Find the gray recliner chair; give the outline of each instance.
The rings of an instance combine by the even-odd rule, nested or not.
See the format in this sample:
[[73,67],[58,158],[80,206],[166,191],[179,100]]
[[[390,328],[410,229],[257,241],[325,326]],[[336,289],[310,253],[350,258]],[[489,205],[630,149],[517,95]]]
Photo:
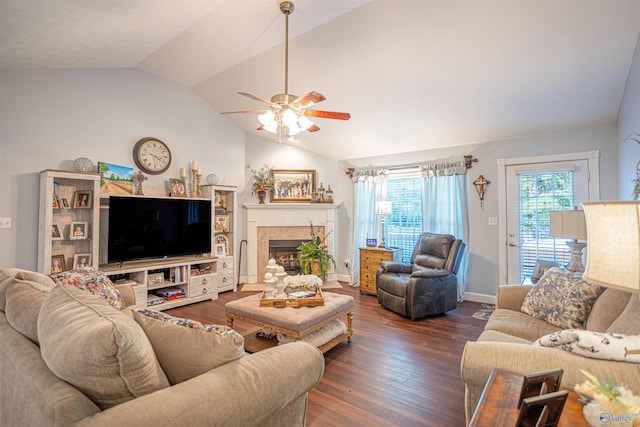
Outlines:
[[465,246],[463,242],[451,235],[437,234],[427,232],[420,235],[415,247],[409,264],[393,261],[382,262],[376,274],[377,294],[378,301],[383,307],[403,316],[413,319],[428,316],[443,314],[457,307],[457,273]]

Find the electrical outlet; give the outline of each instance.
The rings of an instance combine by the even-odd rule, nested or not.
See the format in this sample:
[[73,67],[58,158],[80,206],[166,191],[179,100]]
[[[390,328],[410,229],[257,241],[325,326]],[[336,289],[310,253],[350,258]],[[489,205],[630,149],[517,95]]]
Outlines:
[[12,227],[12,218],[0,218],[0,228],[4,228],[8,229]]
[[499,225],[498,224],[498,218],[496,217],[488,217],[488,225],[495,226]]

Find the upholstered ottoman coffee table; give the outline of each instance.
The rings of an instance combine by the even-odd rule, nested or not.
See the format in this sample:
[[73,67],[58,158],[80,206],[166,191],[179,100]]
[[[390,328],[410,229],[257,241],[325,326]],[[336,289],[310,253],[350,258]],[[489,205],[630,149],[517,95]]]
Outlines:
[[[311,307],[260,307],[261,294],[257,294],[226,303],[225,308],[227,324],[231,328],[235,319],[247,322],[258,327],[244,334],[245,340],[245,350],[255,352],[278,344],[278,339],[269,339],[256,336],[256,332],[262,329],[268,329],[296,341],[313,336],[317,337],[320,331],[328,337],[328,341],[316,344],[323,353],[334,347],[346,338],[351,343],[352,329],[352,321],[354,300],[352,296],[326,292],[324,292],[324,305]],[[324,330],[342,317],[346,317],[346,331],[341,330],[337,336],[333,334],[326,335]]]

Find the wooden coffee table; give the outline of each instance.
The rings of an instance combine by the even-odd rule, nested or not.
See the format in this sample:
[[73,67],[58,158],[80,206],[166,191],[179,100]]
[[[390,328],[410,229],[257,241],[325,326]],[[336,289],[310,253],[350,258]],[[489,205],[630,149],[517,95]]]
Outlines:
[[256,337],[256,332],[263,328],[271,330],[299,340],[340,318],[346,318],[346,331],[318,347],[324,353],[346,339],[350,342],[353,333],[352,322],[354,301],[353,296],[324,292],[324,305],[311,307],[260,307],[261,294],[257,294],[226,303],[225,308],[227,323],[229,327],[233,328],[234,319],[244,321],[258,327],[243,334],[245,338],[245,351],[256,352],[277,345],[279,340]]
[[[473,416],[468,427],[496,427],[501,426],[510,427],[515,426],[519,416],[518,401],[523,382],[523,376],[499,369],[494,369],[491,373]],[[575,392],[570,390],[557,427],[590,427],[583,414],[583,405]]]

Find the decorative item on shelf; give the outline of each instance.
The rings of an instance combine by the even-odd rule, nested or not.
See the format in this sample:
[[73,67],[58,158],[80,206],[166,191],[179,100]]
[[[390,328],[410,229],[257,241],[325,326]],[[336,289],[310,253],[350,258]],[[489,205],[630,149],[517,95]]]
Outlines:
[[137,171],[139,172],[133,176],[134,181],[136,182],[136,186],[135,195],[144,195],[143,188],[143,182],[148,179],[141,171]]
[[312,193],[311,203],[319,203],[318,196],[317,190],[316,192],[315,189]]
[[476,188],[478,194],[481,202],[481,209],[483,206],[484,197],[487,187],[492,182],[486,179],[485,179],[483,175],[480,175],[473,183]]
[[88,222],[75,221],[70,224],[70,237],[69,235],[70,240],[85,240],[89,238],[88,233]]
[[322,182],[321,181],[320,186],[317,191],[318,193],[318,202],[321,203],[325,203],[325,189],[323,186]]
[[187,196],[186,191],[186,187],[184,179],[175,179],[171,178],[170,180],[169,178],[170,184],[170,196],[173,197],[185,197]]
[[326,191],[326,203],[332,204],[333,202],[333,190],[331,189],[331,185],[329,185]]
[[107,194],[133,194],[133,179],[134,169],[130,167],[122,166],[114,164],[102,162],[98,162],[98,171],[101,176],[100,187],[100,193]]
[[202,197],[202,189],[200,180],[201,178],[201,174],[199,166],[197,161],[193,159],[192,164],[192,174],[191,193],[191,197]]
[[314,227],[312,222],[310,222],[310,234],[311,240],[303,243],[297,247],[300,266],[303,274],[314,274],[318,276],[325,282],[331,265],[336,266],[334,257],[330,253],[326,244],[326,238],[330,235],[330,231],[322,239],[319,234],[319,227]]
[[313,193],[315,189],[316,177],[316,170],[275,170],[271,169],[270,173],[273,179],[274,189],[271,193],[271,202],[311,202]]
[[386,248],[385,241],[385,217],[392,214],[392,201],[378,201],[376,205],[376,215],[381,216],[381,238],[379,248]]
[[640,397],[636,396],[624,385],[619,385],[609,380],[600,381],[597,377],[581,369],[580,370],[587,379],[584,383],[575,385],[575,390],[586,402],[583,411],[585,418],[590,425],[595,427],[614,422],[619,422],[627,425],[634,426],[640,425]]
[[587,234],[584,211],[578,210],[576,206],[573,210],[549,211],[550,225],[550,236],[556,238],[562,238],[573,239],[566,242],[566,245],[570,248],[571,254],[571,258],[569,263],[565,269],[572,272],[583,272],[585,269],[582,260],[582,255],[583,249],[587,246],[586,243],[578,242],[578,240],[586,240]]
[[74,197],[74,203],[73,207],[77,209],[90,209],[92,206],[93,197],[92,196],[93,192],[90,190],[85,191],[76,191]]
[[87,253],[83,254],[75,254],[74,257],[73,265],[73,269],[84,268],[90,267],[92,263],[92,257],[90,253]]
[[74,171],[82,173],[90,173],[95,172],[95,166],[91,160],[85,157],[77,157],[73,162],[72,167]]
[[586,270],[583,275],[584,280],[590,283],[636,293],[640,292],[640,241],[638,235],[640,228],[640,201],[604,201],[600,202],[583,202],[584,211],[587,228],[587,239],[589,243]]
[[215,185],[218,183],[219,179],[217,175],[212,173],[212,174],[207,175],[206,179],[206,183],[210,185]]
[[275,182],[273,174],[271,173],[271,169],[266,163],[263,167],[258,170],[256,169],[250,169],[252,182],[252,195],[258,195],[259,199],[259,204],[264,204],[267,192],[273,193],[275,189]]
[[61,273],[65,271],[66,271],[65,258],[66,257],[62,254],[58,254],[60,255],[52,255],[51,262],[51,266],[50,273],[53,274]]

